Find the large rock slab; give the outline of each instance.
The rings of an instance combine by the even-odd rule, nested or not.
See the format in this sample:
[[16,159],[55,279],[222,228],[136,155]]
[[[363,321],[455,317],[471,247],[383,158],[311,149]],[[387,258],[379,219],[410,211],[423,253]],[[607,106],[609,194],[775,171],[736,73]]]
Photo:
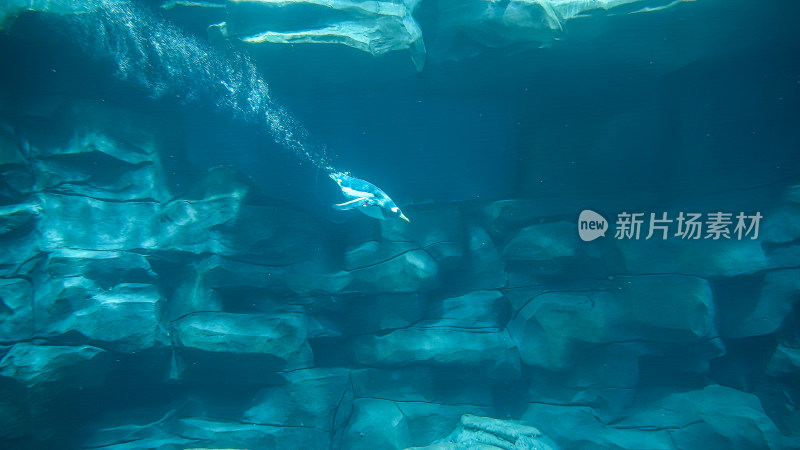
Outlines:
[[444,327],[451,327],[463,329],[503,329],[510,318],[510,306],[508,301],[500,291],[486,290],[484,291],[475,291],[456,297],[446,298],[432,304],[428,315],[429,319],[424,324]]
[[583,450],[602,448],[623,449],[675,449],[667,432],[663,430],[631,429],[620,429],[613,427],[606,427],[596,411],[587,406],[569,406],[538,404],[531,404],[521,419],[522,424],[536,424],[540,430],[564,448]]
[[52,253],[43,266],[48,276],[35,278],[36,292],[36,317],[37,333],[43,336],[56,337],[75,334],[90,342],[101,344],[108,349],[128,353],[163,347],[167,341],[166,333],[160,323],[164,299],[155,284],[155,277],[147,260],[141,255],[124,252],[61,249]]
[[352,280],[348,286],[348,290],[369,294],[413,292],[429,290],[436,286],[439,266],[427,251],[404,244],[385,242],[369,241],[349,251],[346,256],[346,266]]
[[[211,171],[183,196],[170,200],[157,201],[146,197],[134,196],[117,199],[96,198],[80,192],[65,191],[61,194],[48,192],[37,195],[35,203],[24,209],[39,216],[40,248],[54,252],[62,248],[124,251],[144,249],[161,252],[180,252],[234,256],[239,259],[283,266],[311,259],[314,250],[325,237],[323,224],[292,208],[272,205],[253,206],[245,203],[251,187],[237,179],[236,174],[229,170],[217,169]],[[29,218],[24,221],[23,208],[18,207],[8,215],[19,217],[20,227],[33,221]]]
[[700,390],[674,393],[642,401],[629,411],[627,417],[610,422],[609,418],[604,417],[595,410],[585,406],[564,406],[532,403],[521,419],[522,423],[536,424],[545,434],[564,447],[579,449],[610,448],[623,449],[673,449],[692,448],[701,443],[715,448],[752,449],[782,448],[782,439],[780,433],[761,407],[757,397],[733,389],[712,385]]
[[252,423],[229,418],[215,418],[207,416],[182,415],[184,409],[168,411],[163,417],[154,421],[150,418],[142,419],[142,411],[126,411],[111,419],[105,417],[98,423],[93,424],[93,433],[81,444],[86,448],[105,448],[117,450],[154,449],[223,448],[252,448],[256,449],[291,448],[328,448],[330,441],[329,433],[312,427],[286,426],[279,424],[264,424]]
[[244,380],[251,376],[261,379],[270,372],[307,368],[313,366],[313,354],[306,338],[306,317],[300,314],[288,313],[279,315],[257,314],[236,314],[220,312],[195,312],[172,322],[174,345],[188,376],[204,378],[208,381],[238,373]]
[[682,240],[672,237],[666,240],[615,240],[615,245],[622,254],[624,268],[629,273],[643,274],[654,273],[675,273],[688,274],[705,277],[729,277],[760,272],[770,267],[766,254],[759,241],[747,239],[739,240]]
[[123,283],[93,296],[89,306],[73,313],[74,320],[66,321],[64,330],[78,331],[92,341],[104,343],[108,348],[123,352],[135,352],[165,346],[166,335],[159,322],[161,311],[160,305],[163,301],[155,286],[147,284],[127,284]]
[[253,448],[274,449],[287,447],[292,448],[327,448],[330,444],[330,436],[328,432],[310,427],[290,427],[279,424],[263,425],[231,420],[211,419],[203,417],[188,417],[179,420],[174,434],[189,440],[195,447],[212,448]]
[[124,283],[155,284],[157,281],[157,277],[147,257],[139,253],[120,251],[110,251],[62,248],[54,250],[48,254],[44,270],[54,281],[69,277],[82,276],[93,281],[103,289],[107,290],[119,284]]
[[341,404],[350,382],[348,369],[340,368],[314,368],[289,372],[284,375],[285,384],[268,388],[259,393],[252,406],[243,415],[244,422],[259,424],[278,424],[288,427],[303,427],[330,433],[338,410],[348,407]]
[[180,197],[162,203],[158,241],[159,251],[191,252],[196,254],[209,253],[234,257],[239,260],[265,265],[285,265],[326,257],[321,251],[328,238],[328,225],[308,211],[304,211],[285,203],[258,201],[249,201],[258,198],[251,181],[246,179],[239,173],[229,167],[218,167],[211,170]]
[[152,201],[127,201],[123,202],[107,201],[76,195],[65,195],[45,193],[37,195],[43,212],[39,228],[42,235],[40,245],[43,250],[57,250],[62,248],[108,250],[124,250],[150,248],[157,248],[160,225],[159,215],[160,205]]
[[503,254],[506,259],[513,260],[540,261],[547,261],[558,258],[575,256],[578,239],[575,224],[564,222],[553,222],[542,224],[532,225],[521,229],[511,241],[504,247]]
[[615,425],[622,429],[655,429],[670,430],[669,434],[674,443],[675,448],[686,448],[700,442],[713,447],[737,449],[780,448],[782,440],[780,433],[764,411],[757,396],[714,384],[701,390],[671,394],[648,405],[643,405],[628,418]]
[[84,440],[83,445],[87,448],[105,448],[117,450],[151,449],[226,448],[283,448],[287,446],[293,448],[327,448],[329,444],[329,436],[324,431],[308,427],[281,426],[277,424],[260,424],[244,422],[228,418],[213,418],[205,416],[181,416],[182,410],[171,410],[160,419],[142,424],[141,412],[128,411],[129,422],[120,422],[125,416],[109,419],[94,425],[94,433]]
[[399,255],[419,248],[412,243],[407,242],[375,241],[371,240],[362,243],[346,250],[344,265],[345,270],[351,271],[365,268],[383,263]]
[[201,198],[179,198],[163,205],[160,217],[157,240],[159,249],[184,251],[199,253],[230,254],[233,250],[224,244],[224,225],[236,220],[247,192],[247,186],[230,182],[221,190],[213,178],[220,178],[212,176],[201,184],[205,195]]
[[99,348],[90,346],[66,346],[38,345],[30,343],[16,343],[0,361],[0,376],[13,380],[28,389],[51,396],[64,390],[89,388],[102,385],[105,377],[112,369],[112,359],[109,353]]
[[[167,145],[165,138],[167,131],[157,116],[117,107],[110,102],[81,100],[70,97],[53,96],[40,101],[52,104],[52,113],[45,116],[50,128],[49,135],[59,139],[45,139],[43,133],[34,133],[31,137],[31,163],[36,176],[36,188],[64,194],[118,201],[146,200],[163,202],[170,198],[167,188],[167,181],[161,158]],[[95,2],[83,2],[87,5]]]
[[414,0],[395,0],[368,2],[353,0],[322,1],[318,0],[273,0],[263,1],[241,0],[230,0],[226,3],[227,21],[213,28],[224,37],[235,38],[250,44],[339,44],[365,52],[373,56],[380,56],[390,52],[408,50],[417,70],[422,70],[425,62],[425,48],[422,38],[422,31],[412,15],[420,1]]
[[189,296],[196,289],[213,289],[220,292],[229,291],[259,291],[265,294],[278,295],[286,297],[307,297],[320,294],[327,295],[339,293],[347,289],[353,281],[354,275],[350,272],[337,270],[324,260],[312,259],[294,264],[260,264],[256,262],[241,261],[236,258],[227,258],[213,254],[196,265],[198,279],[186,286]]
[[466,330],[442,327],[412,327],[398,330],[382,336],[366,336],[356,340],[353,344],[354,357],[357,363],[377,367],[401,367],[411,365],[427,365],[454,370],[470,370],[476,373],[502,379],[516,379],[520,372],[519,356],[514,343],[505,332],[491,331],[475,329]]
[[710,286],[703,278],[675,275],[654,275],[656,276],[620,277],[606,283],[600,283],[593,290],[570,292],[546,291],[532,298],[519,312],[509,325],[510,334],[517,344],[523,361],[528,364],[555,371],[568,369],[600,345],[626,341],[655,342],[678,344],[692,344],[716,338],[714,307]]

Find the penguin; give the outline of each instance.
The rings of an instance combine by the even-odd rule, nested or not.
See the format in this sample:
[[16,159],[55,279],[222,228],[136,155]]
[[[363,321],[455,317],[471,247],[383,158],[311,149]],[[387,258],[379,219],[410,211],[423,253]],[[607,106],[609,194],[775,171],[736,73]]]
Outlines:
[[351,176],[347,173],[341,172],[334,172],[329,174],[330,178],[334,180],[339,186],[342,192],[348,201],[338,204],[333,205],[333,209],[343,210],[357,209],[364,214],[377,219],[384,220],[394,217],[410,222],[400,209],[389,196],[376,186],[366,181]]

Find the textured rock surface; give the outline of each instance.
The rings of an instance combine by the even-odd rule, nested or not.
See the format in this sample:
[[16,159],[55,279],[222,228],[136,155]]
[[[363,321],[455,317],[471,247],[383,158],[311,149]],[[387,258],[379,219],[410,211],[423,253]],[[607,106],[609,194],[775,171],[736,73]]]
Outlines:
[[505,333],[480,331],[463,331],[451,329],[429,328],[415,328],[396,330],[385,336],[362,338],[355,343],[355,359],[357,363],[382,367],[401,367],[412,364],[421,364],[466,369],[503,378],[515,378],[519,370],[519,360],[512,341]]
[[43,346],[24,343],[17,343],[4,356],[0,363],[0,373],[4,378],[14,380],[25,387],[33,390],[54,389],[61,390],[102,384],[103,377],[110,369],[108,353],[96,347],[84,346],[77,347],[69,346]]
[[243,420],[250,423],[267,424],[279,424],[331,433],[338,411],[347,408],[348,404],[342,404],[343,394],[349,386],[349,370],[342,368],[314,368],[289,372],[284,376],[285,384],[270,388],[260,393],[253,406],[244,413]]
[[730,448],[780,448],[782,444],[781,434],[764,412],[757,397],[732,389],[716,386],[711,386],[702,390],[676,393],[668,395],[657,394],[651,399],[631,408],[629,415],[620,419],[606,417],[589,407],[581,406],[531,404],[523,416],[526,421],[540,423],[539,428],[547,435],[559,442],[564,435],[570,435],[566,440],[572,443],[572,448],[643,448],[675,449],[691,447],[699,443]]
[[539,225],[534,225],[524,228],[513,238],[504,251],[504,256],[510,260],[523,260],[546,261],[563,257],[574,256],[578,239],[574,231],[574,225],[566,222],[558,222]]
[[425,251],[406,244],[396,244],[389,242],[382,243],[371,241],[363,244],[349,251],[345,256],[345,269],[350,273],[352,280],[348,288],[355,291],[373,294],[386,293],[424,291],[434,286],[435,277],[438,271],[438,263]]
[[411,446],[411,436],[406,418],[396,402],[380,399],[357,399],[353,405],[352,416],[345,432],[345,436],[341,444],[343,448],[365,449],[376,448],[405,448]]
[[628,271],[636,273],[684,273],[707,277],[727,276],[728,277],[759,272],[769,268],[768,258],[759,242],[750,240],[716,241],[709,240],[697,241],[665,240],[653,240],[649,241],[621,241],[617,243],[625,261],[625,267]]
[[538,429],[510,422],[494,419],[467,415],[463,415],[457,428],[447,437],[431,445],[423,447],[415,447],[421,449],[440,450],[468,448],[520,450],[524,449],[553,450],[557,447],[543,435]]
[[714,322],[714,309],[710,287],[706,281],[698,278],[681,276],[642,276],[638,277],[620,277],[606,283],[599,283],[584,292],[544,292],[534,297],[522,308],[509,326],[512,337],[518,342],[523,361],[528,364],[556,371],[565,370],[584,358],[585,352],[591,348],[625,342],[642,344],[631,349],[633,359],[640,357],[644,348],[657,344],[678,345],[693,344],[714,339],[717,335]]
[[296,314],[271,315],[219,313],[215,312],[196,312],[172,322],[174,329],[172,336],[177,359],[175,368],[181,373],[186,370],[186,376],[211,383],[215,374],[220,380],[235,375],[243,382],[250,380],[257,383],[266,373],[306,368],[312,365],[313,357],[311,349],[306,339],[306,328],[304,317]]
[[[591,448],[598,445],[622,448],[683,448],[699,440],[725,446],[777,448],[795,431],[784,412],[795,394],[785,386],[797,379],[797,342],[792,332],[800,290],[790,254],[794,241],[787,229],[769,231],[768,247],[755,240],[727,246],[706,242],[674,244],[608,241],[595,247],[579,242],[566,205],[541,206],[547,217],[530,212],[533,205],[523,200],[421,207],[411,224],[366,222],[354,227],[328,223],[286,205],[263,200],[234,170],[216,169],[196,178],[179,194],[170,194],[159,138],[124,141],[145,150],[122,152],[117,134],[136,125],[158,137],[162,128],[126,112],[130,126],[117,131],[89,112],[83,117],[99,131],[90,138],[69,139],[67,146],[32,142],[30,151],[40,156],[35,165],[17,157],[1,168],[9,174],[23,167],[34,179],[27,192],[6,190],[17,201],[1,208],[0,238],[9,251],[1,258],[2,341],[7,344],[0,367],[0,378],[11,394],[0,407],[18,419],[0,429],[4,439],[48,440],[72,434],[47,423],[55,418],[46,409],[88,390],[115,398],[130,389],[172,399],[143,415],[132,406],[100,420],[101,404],[74,418],[82,431],[81,445],[120,448],[244,447],[271,448],[287,442],[303,448],[465,448],[479,444],[499,448]],[[763,398],[715,384],[715,380],[748,389],[765,378]],[[117,170],[107,180],[93,176],[93,161],[108,163]],[[113,375],[132,370],[142,374],[132,387]],[[762,356],[747,353],[748,345],[758,345]],[[489,418],[519,418],[519,425]],[[77,120],[51,114],[51,121]],[[47,431],[33,438],[37,426]],[[83,99],[79,109],[92,111]]]

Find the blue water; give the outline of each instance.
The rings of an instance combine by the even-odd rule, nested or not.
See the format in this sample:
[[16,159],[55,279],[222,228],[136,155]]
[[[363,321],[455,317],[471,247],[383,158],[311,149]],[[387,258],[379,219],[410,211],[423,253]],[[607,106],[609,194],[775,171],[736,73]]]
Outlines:
[[[370,14],[309,4],[281,8],[225,1],[172,7],[162,1],[95,1],[0,8],[0,35],[0,427],[2,448],[408,448],[450,441],[471,449],[480,443],[505,448],[800,448],[800,308],[800,4],[792,0],[637,2],[553,23],[553,16],[515,16],[540,9],[524,2],[401,2],[421,31],[425,54],[418,45],[374,55],[336,43],[255,44],[220,35],[217,23],[238,21],[261,32],[312,28],[341,18],[369,23]],[[671,232],[662,239],[618,239],[613,232],[624,212],[677,218],[681,213],[728,213],[762,217],[757,234],[686,240]],[[358,213],[373,199],[342,191],[328,176],[339,171],[367,181],[391,197],[384,221]],[[580,241],[578,217],[582,210],[596,211],[610,229],[594,242]],[[395,203],[411,221],[406,224],[388,211]],[[356,198],[352,211],[330,206]]]

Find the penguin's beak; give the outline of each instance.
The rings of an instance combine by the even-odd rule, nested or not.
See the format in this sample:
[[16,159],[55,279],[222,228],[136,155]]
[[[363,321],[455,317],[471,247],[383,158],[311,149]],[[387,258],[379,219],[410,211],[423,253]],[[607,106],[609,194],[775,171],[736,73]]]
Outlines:
[[406,220],[405,221],[410,223],[410,220],[401,212],[400,212],[399,216],[402,220]]

